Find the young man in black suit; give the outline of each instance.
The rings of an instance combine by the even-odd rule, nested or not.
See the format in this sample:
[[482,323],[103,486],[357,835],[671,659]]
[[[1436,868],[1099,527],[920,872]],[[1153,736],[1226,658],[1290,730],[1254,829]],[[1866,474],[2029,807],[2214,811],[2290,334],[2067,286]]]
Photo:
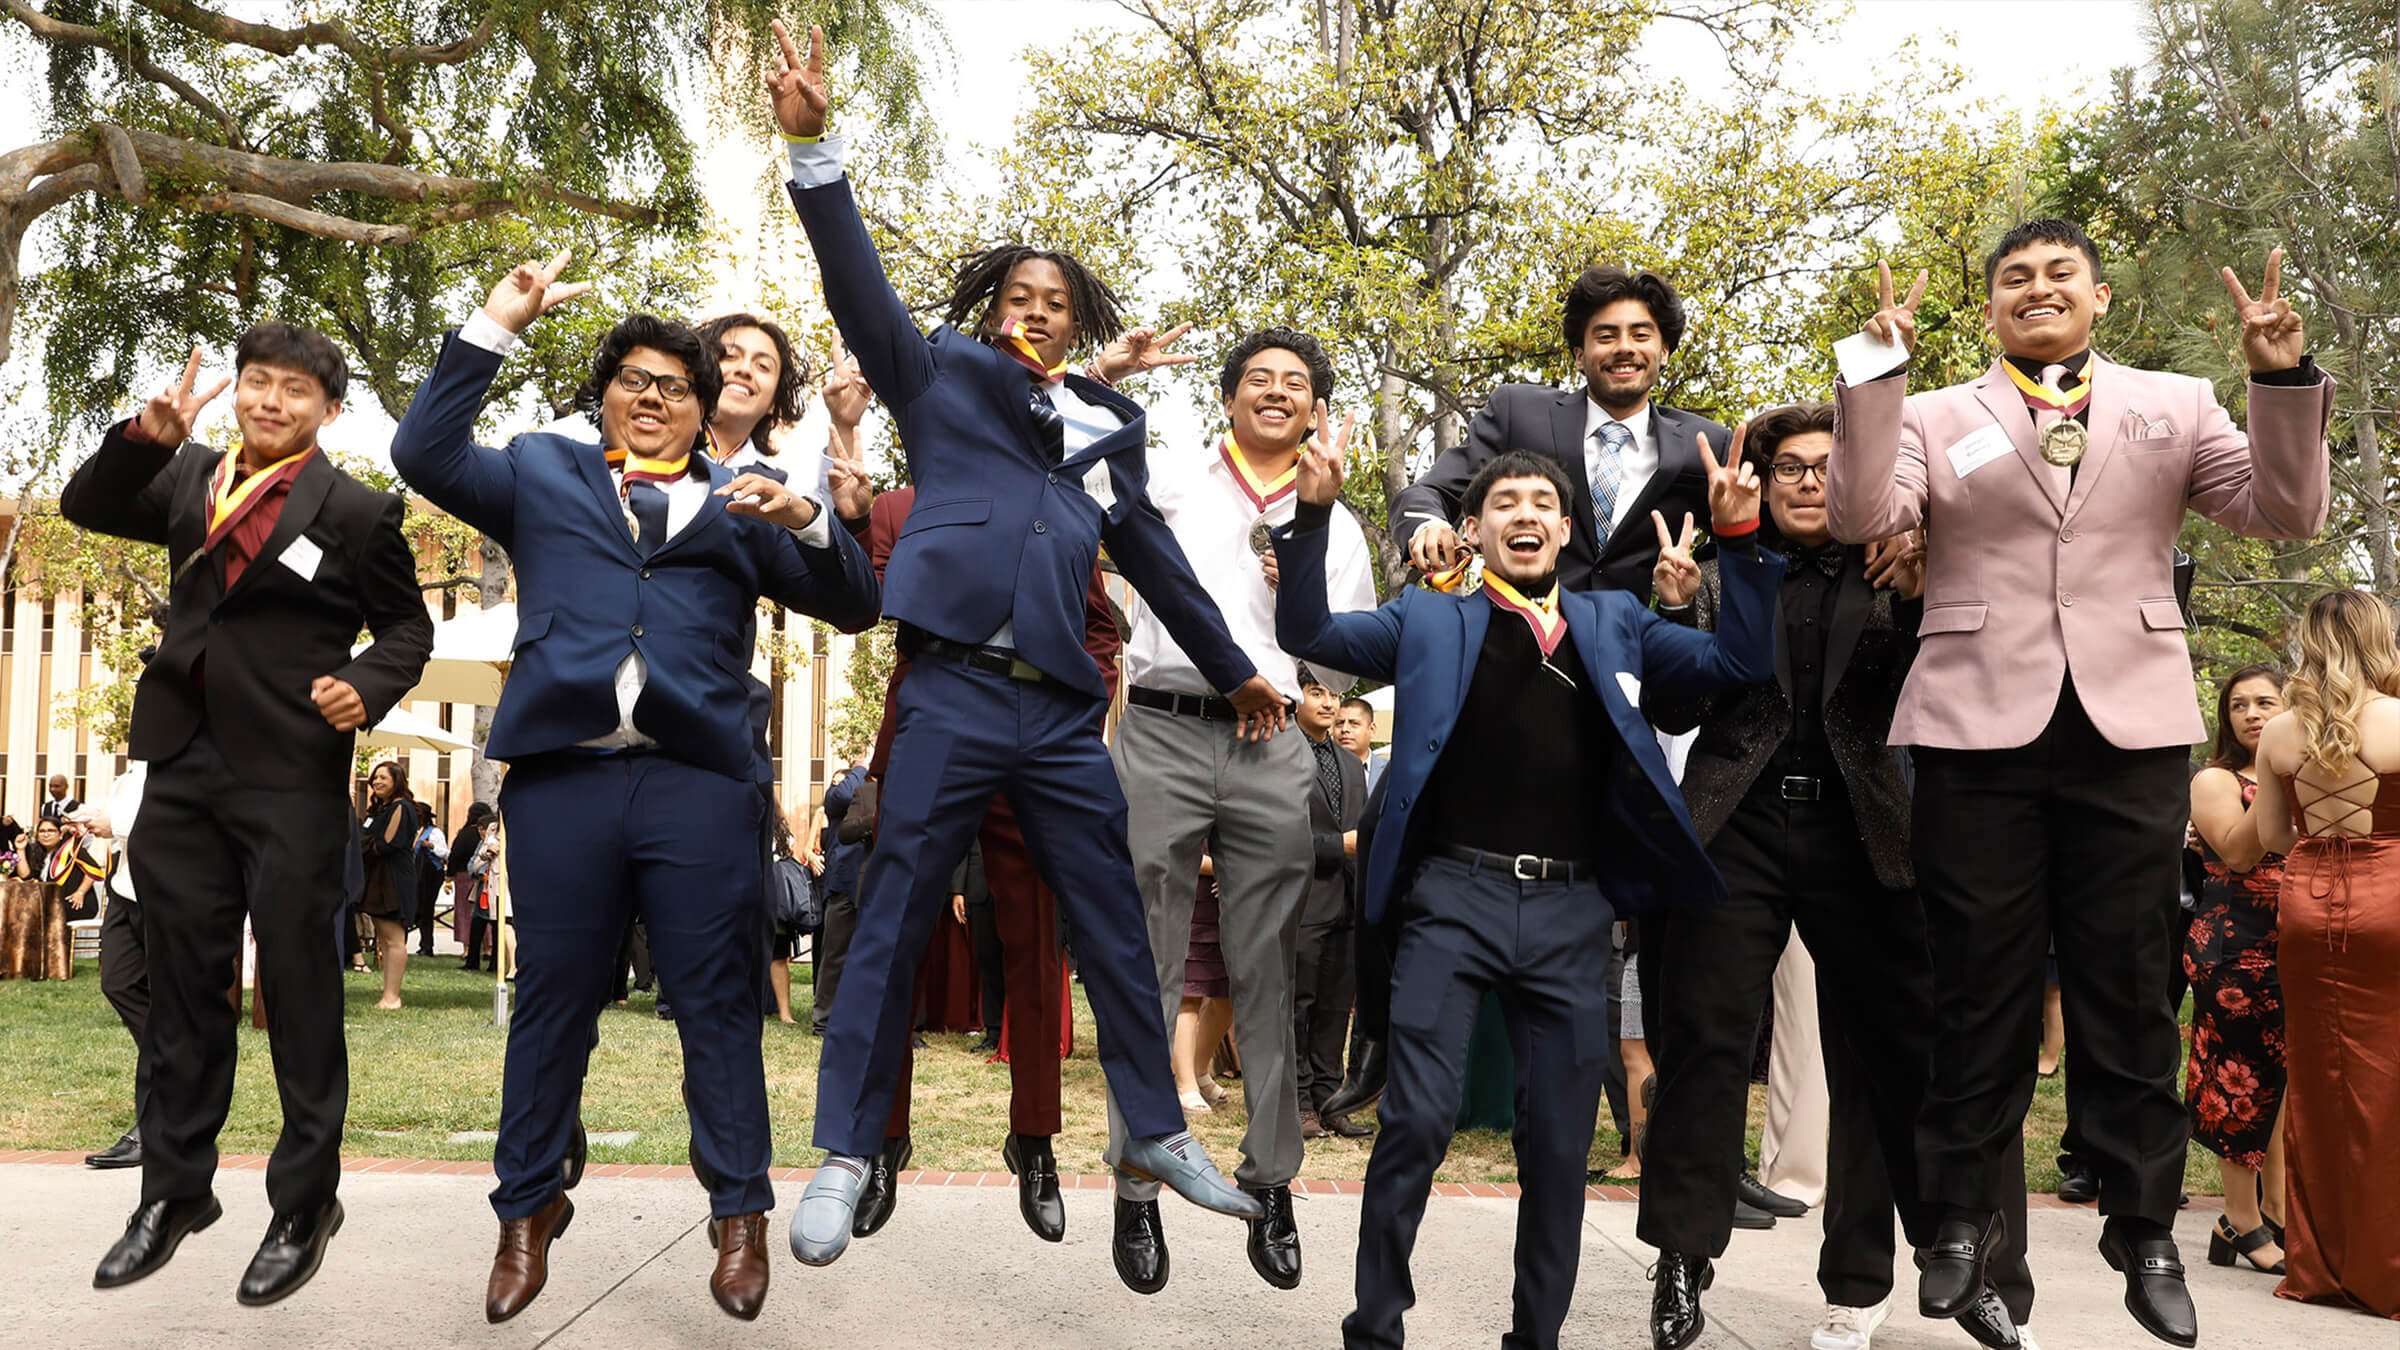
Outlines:
[[[235,1018],[223,990],[238,961],[244,913],[252,917],[262,981],[274,989],[269,1031],[285,1122],[265,1179],[275,1216],[236,1293],[243,1304],[274,1303],[311,1278],[343,1216],[335,1195],[347,1089],[341,978],[334,935],[353,838],[347,796],[357,730],[383,715],[419,678],[433,639],[397,497],[358,484],[318,450],[317,431],[340,414],[347,363],[330,338],[290,323],[255,325],[238,343],[234,378],[194,395],[201,354],[135,418],[116,425],[61,492],[60,513],[83,528],[167,547],[172,577],[162,638],[137,687],[128,752],[151,766],[129,862],[142,903],[153,999],[142,1053],[153,1078],[139,1126],[144,1152],[142,1203],[94,1274],[96,1288],[129,1284],[164,1265],[183,1238],[221,1216],[211,1185],[236,1062]],[[229,455],[186,439],[200,410],[231,383],[242,449]],[[350,648],[363,625],[376,640],[354,657]]]

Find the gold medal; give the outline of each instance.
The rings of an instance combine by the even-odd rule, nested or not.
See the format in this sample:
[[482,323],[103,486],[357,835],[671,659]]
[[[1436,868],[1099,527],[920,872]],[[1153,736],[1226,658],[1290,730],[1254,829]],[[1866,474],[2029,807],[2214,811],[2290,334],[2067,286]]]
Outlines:
[[2088,431],[2083,424],[2071,418],[2061,418],[2043,429],[2039,441],[2040,454],[2047,463],[2062,467],[2072,467],[2083,458],[2088,448],[2089,440]]

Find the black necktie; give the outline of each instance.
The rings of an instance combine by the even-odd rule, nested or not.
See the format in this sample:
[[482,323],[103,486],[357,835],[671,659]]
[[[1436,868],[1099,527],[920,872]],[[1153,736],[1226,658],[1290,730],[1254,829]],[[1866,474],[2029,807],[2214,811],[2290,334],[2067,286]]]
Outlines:
[[664,542],[667,533],[668,501],[666,492],[654,482],[636,480],[625,484],[625,496],[628,509],[636,525],[636,542],[639,553],[647,559]]
[[1330,806],[1336,822],[1340,820],[1343,808],[1343,785],[1339,765],[1333,756],[1338,752],[1329,738],[1311,743],[1315,754],[1318,782]]
[[1060,462],[1064,455],[1064,419],[1057,410],[1045,386],[1039,383],[1030,385],[1030,409],[1042,448],[1052,464]]

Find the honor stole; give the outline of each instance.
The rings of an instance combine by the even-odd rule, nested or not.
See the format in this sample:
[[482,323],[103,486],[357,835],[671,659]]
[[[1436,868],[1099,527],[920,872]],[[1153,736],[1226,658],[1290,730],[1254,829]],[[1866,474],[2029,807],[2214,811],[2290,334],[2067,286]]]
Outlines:
[[2001,364],[2029,408],[2054,411],[2064,418],[2072,418],[2082,413],[2090,402],[2094,359],[2087,353],[2081,369],[2067,377],[2074,382],[2066,388],[2053,390],[2026,374],[2012,361],[2004,359]]
[[1221,438],[1218,449],[1220,457],[1238,488],[1260,514],[1265,514],[1281,501],[1296,492],[1298,459],[1272,480],[1259,478],[1241,451],[1232,433],[1229,429]]
[[[207,498],[207,529],[201,545],[175,570],[178,576],[231,536],[266,502],[295,479],[317,447],[313,444],[237,480],[239,453],[226,453],[211,476]],[[230,588],[253,559],[251,555],[267,541],[265,532],[247,532],[228,550],[225,561],[225,585]]]
[[1500,609],[1517,614],[1529,624],[1545,661],[1553,654],[1566,629],[1566,621],[1559,608],[1559,588],[1555,580],[1546,595],[1536,599],[1528,599],[1496,572],[1488,568],[1484,572],[1482,591]]
[[1068,363],[1063,360],[1055,366],[1050,366],[1042,360],[1029,340],[1024,336],[1025,326],[1022,320],[1011,319],[1004,322],[1000,330],[1000,341],[995,345],[1021,363],[1044,383],[1058,380],[1067,369]]
[[609,467],[620,472],[621,480],[619,485],[620,505],[627,527],[638,544],[641,536],[640,524],[632,509],[629,492],[632,485],[638,482],[665,483],[684,477],[691,471],[691,453],[687,452],[673,459],[653,459],[633,455],[622,449],[604,450],[604,458]]

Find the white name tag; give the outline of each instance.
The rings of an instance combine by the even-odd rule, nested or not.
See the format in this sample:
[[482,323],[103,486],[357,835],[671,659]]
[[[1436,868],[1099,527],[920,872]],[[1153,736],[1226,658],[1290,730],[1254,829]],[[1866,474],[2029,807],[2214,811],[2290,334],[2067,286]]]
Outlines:
[[1088,465],[1081,481],[1082,487],[1099,506],[1105,516],[1112,511],[1115,501],[1111,477],[1105,459]]
[[2013,453],[2013,444],[2005,431],[1996,424],[1986,426],[1954,442],[1945,452],[1958,478],[1963,479],[1994,460]]
[[279,561],[303,579],[313,581],[323,557],[322,549],[305,536],[296,536],[288,543],[279,556]]

